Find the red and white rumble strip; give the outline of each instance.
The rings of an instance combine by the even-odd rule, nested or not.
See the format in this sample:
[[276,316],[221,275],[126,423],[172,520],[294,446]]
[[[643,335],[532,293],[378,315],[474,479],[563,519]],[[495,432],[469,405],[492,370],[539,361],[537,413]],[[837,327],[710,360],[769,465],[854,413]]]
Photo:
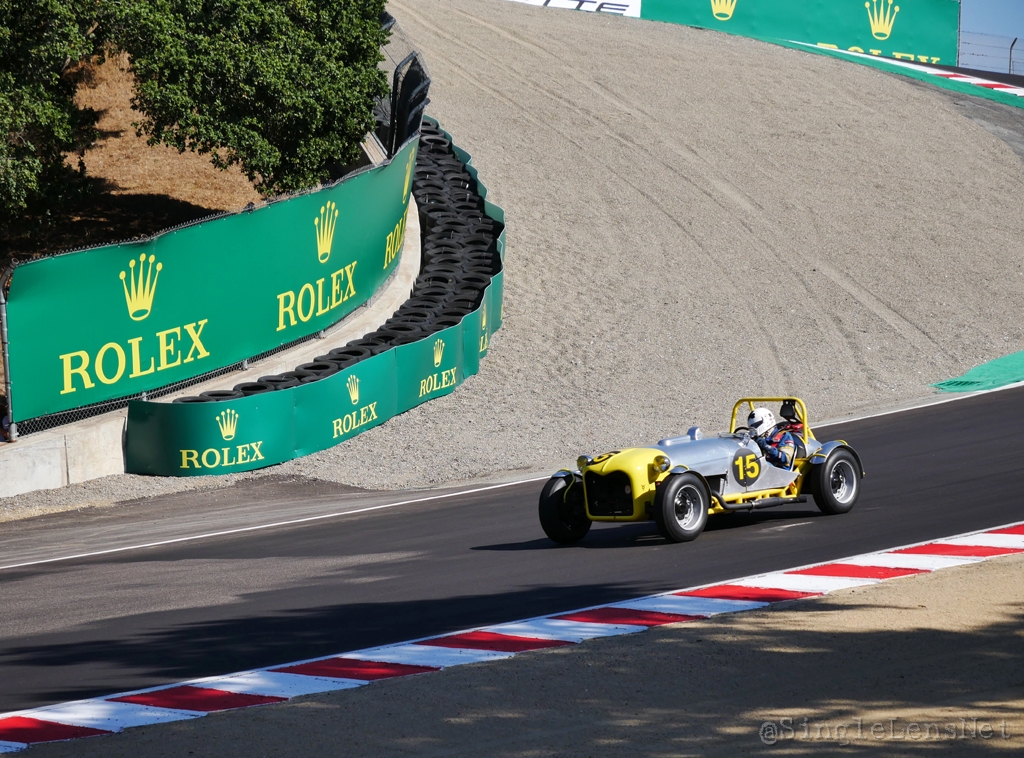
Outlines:
[[703,619],[719,614],[763,608],[773,603],[821,596],[835,590],[871,584],[1024,551],[1024,522],[1001,527],[847,558],[831,562],[741,578],[724,583],[685,589],[601,606],[277,666],[0,715],[0,753],[19,751],[36,743],[108,734],[131,727],[198,718],[212,712],[276,703],[298,696],[359,687],[378,680],[437,671],[451,666],[507,658],[521,652],[572,645],[594,638],[641,632],[651,627]]
[[[941,79],[973,85],[982,88],[1024,98],[1024,87],[1017,86],[957,72],[937,68],[919,63],[849,51],[827,48],[829,52],[843,55],[853,59],[868,60],[877,63],[881,63],[897,69],[901,68],[919,73],[925,73]],[[821,48],[824,46],[795,41],[791,41],[795,44],[810,48]]]

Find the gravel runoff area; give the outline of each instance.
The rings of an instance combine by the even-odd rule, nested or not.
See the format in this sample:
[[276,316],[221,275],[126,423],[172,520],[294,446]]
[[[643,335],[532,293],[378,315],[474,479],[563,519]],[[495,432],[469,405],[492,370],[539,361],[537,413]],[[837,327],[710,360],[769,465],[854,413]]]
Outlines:
[[212,715],[196,720],[128,730],[120,735],[33,746],[29,754],[37,758],[159,756],[302,758],[327,755],[464,756],[733,756],[909,755],[1004,756],[1024,754],[1024,674],[1020,654],[1024,616],[1024,556],[1013,556],[829,594],[826,598],[774,605],[770,610],[722,615],[709,620],[659,627],[640,634],[588,641],[578,646],[521,654],[510,660],[466,665],[436,674],[377,682],[356,690],[299,698],[282,704]]
[[[795,394],[806,398],[813,420],[890,407],[931,393],[928,385],[1024,346],[1024,166],[1011,147],[967,116],[950,95],[865,67],[708,31],[594,13],[574,13],[493,0],[392,0],[388,7],[426,58],[433,80],[430,111],[473,157],[493,201],[506,208],[508,223],[504,324],[478,374],[450,396],[430,402],[333,449],[269,469],[265,473],[320,478],[368,488],[409,488],[558,468],[587,453],[644,443],[684,431],[693,423],[720,430],[736,397],[749,394]],[[15,515],[192,488],[230,485],[237,477],[196,481],[118,477],[0,502],[0,513]]]

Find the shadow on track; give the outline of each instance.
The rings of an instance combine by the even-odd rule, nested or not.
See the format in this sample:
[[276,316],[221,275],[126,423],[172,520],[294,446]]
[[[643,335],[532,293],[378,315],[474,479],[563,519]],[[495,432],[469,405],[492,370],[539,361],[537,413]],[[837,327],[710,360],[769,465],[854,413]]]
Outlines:
[[[582,541],[571,545],[560,545],[545,537],[526,541],[476,546],[469,549],[476,551],[526,551],[564,549],[622,549],[674,544],[659,535],[653,521],[618,524],[596,524]],[[793,511],[771,510],[773,511],[737,512],[717,515],[709,519],[704,531],[711,532],[753,527],[758,524],[776,522],[791,522],[794,527],[825,515],[817,511]]]
[[[32,694],[10,691],[0,693],[0,712],[58,702],[93,697],[193,678],[270,666],[486,625],[605,603],[649,592],[650,588],[642,583],[624,582],[613,584],[544,586],[497,594],[480,594],[421,601],[344,604],[183,624],[170,624],[156,631],[118,639],[33,644],[9,648],[0,658],[0,667],[17,680],[20,670],[34,672],[37,682]],[[69,671],[78,672],[75,686],[66,686]],[[54,684],[47,688],[45,669],[53,673]],[[172,619],[172,614],[152,614]],[[91,684],[93,671],[99,679]],[[121,672],[112,679],[111,671]]]

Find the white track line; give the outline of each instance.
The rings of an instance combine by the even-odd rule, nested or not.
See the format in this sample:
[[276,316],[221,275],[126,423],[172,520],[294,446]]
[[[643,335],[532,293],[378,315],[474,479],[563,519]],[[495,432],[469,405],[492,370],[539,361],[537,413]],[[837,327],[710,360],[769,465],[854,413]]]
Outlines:
[[813,425],[814,429],[837,425],[851,423],[901,413],[910,412],[952,402],[964,400],[974,397],[1001,391],[1024,387],[1024,381],[993,388],[962,393],[947,393],[951,396],[936,396],[934,400],[910,407],[900,408],[857,416],[826,421]]
[[[248,527],[220,531],[102,550],[0,566],[0,571],[128,551],[144,549],[191,541],[307,523],[350,515],[470,494],[545,480],[550,475],[542,475],[482,487],[375,506]],[[901,408],[815,424],[814,429],[856,422],[888,415],[908,412],[1004,390],[1024,387],[1024,381],[996,388],[958,394],[908,408]]]
[[[938,556],[896,554],[891,552],[927,544],[1020,545],[1020,536],[992,533],[1024,523],[1018,522],[859,555],[753,576],[556,614],[456,632],[312,659],[318,661],[339,658],[444,668],[469,663],[492,661],[515,656],[511,651],[429,645],[422,642],[470,632],[491,631],[513,636],[579,642],[597,637],[637,633],[646,630],[646,618],[623,624],[615,618],[629,618],[628,611],[672,613],[688,616],[704,616],[762,608],[771,603],[682,596],[676,593],[726,585],[794,589],[825,593],[847,587],[878,583],[883,580],[793,574],[802,569],[836,563],[872,566],[895,565],[933,570],[974,561]],[[223,695],[262,695],[284,698],[363,686],[371,681],[281,673],[269,670],[295,666],[309,661],[300,661],[255,670],[163,685],[149,689],[1,714],[0,720],[19,715],[55,724],[86,727],[114,732],[136,725],[163,723],[204,716],[203,712],[113,701],[130,695],[174,689],[190,685],[218,691]],[[566,621],[554,617],[601,609],[626,612],[607,616],[611,623]],[[16,742],[0,742],[0,753],[14,752],[27,746]]]
[[92,557],[133,550],[137,550],[249,532],[308,523],[345,516],[471,494],[547,479],[546,475],[531,478],[471,489],[349,510],[259,525],[219,531],[121,547],[0,566],[0,571],[56,562]]

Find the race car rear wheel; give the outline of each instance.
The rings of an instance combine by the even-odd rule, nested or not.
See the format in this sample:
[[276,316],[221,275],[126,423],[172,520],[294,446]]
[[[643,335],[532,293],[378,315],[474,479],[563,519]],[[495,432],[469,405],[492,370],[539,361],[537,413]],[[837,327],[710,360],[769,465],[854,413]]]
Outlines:
[[568,476],[554,476],[546,483],[541,493],[539,501],[539,516],[541,525],[547,537],[560,544],[573,544],[583,538],[589,531],[592,523],[586,513],[582,481],[578,476],[570,480]]
[[813,489],[814,501],[821,512],[832,515],[847,513],[854,507],[860,493],[860,468],[853,454],[847,450],[837,448],[827,459],[824,464],[819,465],[813,473],[816,477]]
[[668,476],[658,489],[655,501],[654,516],[660,533],[667,539],[674,542],[684,542],[693,540],[702,532],[707,522],[710,505],[710,495],[704,482],[692,472]]

